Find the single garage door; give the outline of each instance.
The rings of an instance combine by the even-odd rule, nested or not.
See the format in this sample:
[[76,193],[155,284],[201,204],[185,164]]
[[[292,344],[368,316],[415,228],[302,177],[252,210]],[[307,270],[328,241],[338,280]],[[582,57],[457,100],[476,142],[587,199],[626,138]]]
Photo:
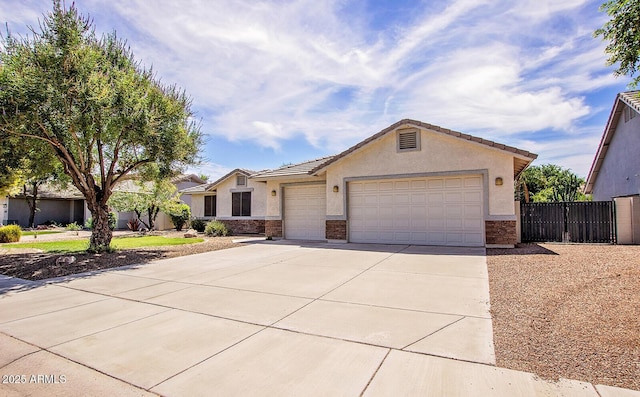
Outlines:
[[351,242],[466,246],[484,246],[483,185],[481,175],[392,179],[349,182],[349,238]]
[[326,198],[325,185],[302,185],[298,186],[291,186],[285,187],[284,196],[284,233],[286,239],[317,240],[326,240],[325,231],[326,209]]

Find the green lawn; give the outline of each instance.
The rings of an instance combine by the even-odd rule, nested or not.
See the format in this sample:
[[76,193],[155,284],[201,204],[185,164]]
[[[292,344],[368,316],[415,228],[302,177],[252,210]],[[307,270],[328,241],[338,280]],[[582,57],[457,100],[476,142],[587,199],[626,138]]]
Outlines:
[[49,230],[49,231],[44,230],[42,231],[24,231],[22,232],[22,236],[26,236],[41,235],[53,234],[64,233],[61,231],[53,231]]
[[[132,237],[114,238],[110,246],[115,249],[129,249],[145,247],[155,247],[162,246],[179,245],[197,243],[204,241],[202,238],[168,238],[160,236],[145,236],[141,237]],[[42,250],[46,252],[61,253],[81,252],[86,251],[88,244],[88,239],[77,239],[75,240],[68,240],[45,242],[22,243],[6,244],[2,245],[2,248],[32,248]]]

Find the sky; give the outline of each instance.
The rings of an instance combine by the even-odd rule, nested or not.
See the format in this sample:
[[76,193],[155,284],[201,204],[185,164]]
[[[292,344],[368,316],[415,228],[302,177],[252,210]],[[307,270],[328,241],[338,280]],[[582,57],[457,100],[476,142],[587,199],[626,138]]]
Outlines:
[[[570,0],[468,0],[450,1],[428,0],[272,0],[76,0],[76,6],[82,14],[92,16],[97,33],[114,32],[127,41],[138,61],[154,70],[163,83],[178,85],[189,95],[206,140],[201,153],[204,162],[190,171],[215,179],[236,168],[260,170],[336,154],[400,120],[410,118],[510,145],[539,154],[533,165],[552,163],[568,168],[586,178],[617,93],[628,90],[629,77],[614,77],[615,66],[606,65],[605,43],[592,33],[609,19],[598,9],[602,1]],[[26,34],[53,7],[49,0],[0,0],[0,22],[14,34]]]

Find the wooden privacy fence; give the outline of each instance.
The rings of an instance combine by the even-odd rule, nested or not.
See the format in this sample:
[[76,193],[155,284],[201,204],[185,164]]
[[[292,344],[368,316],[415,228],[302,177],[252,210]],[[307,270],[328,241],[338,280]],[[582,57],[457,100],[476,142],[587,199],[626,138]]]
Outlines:
[[615,243],[616,238],[615,229],[615,209],[613,201],[595,201],[593,202],[569,202],[547,203],[521,203],[521,226],[523,242],[552,242],[603,243]]

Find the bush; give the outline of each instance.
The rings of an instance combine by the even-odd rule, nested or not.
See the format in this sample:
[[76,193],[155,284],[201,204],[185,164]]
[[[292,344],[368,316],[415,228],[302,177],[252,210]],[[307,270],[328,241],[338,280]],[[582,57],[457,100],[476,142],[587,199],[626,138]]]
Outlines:
[[191,213],[189,205],[182,203],[177,203],[170,206],[169,215],[177,231],[181,231],[184,225],[187,223],[191,216]]
[[224,236],[228,236],[230,233],[229,229],[227,228],[225,224],[219,221],[214,221],[207,223],[204,232],[206,236],[213,237]]
[[71,223],[66,226],[66,230],[69,231],[78,231],[82,229],[82,227],[75,222],[74,222],[72,223]]
[[10,225],[8,226],[0,227],[0,243],[9,243],[18,242],[22,234],[21,228],[17,225]]
[[[108,221],[109,227],[110,230],[114,230],[117,224],[117,214],[113,212],[110,212]],[[92,230],[93,228],[93,217],[92,219],[91,217],[87,219],[85,223],[85,227]]]
[[191,228],[201,233],[205,231],[206,225],[207,225],[205,221],[198,219],[193,219],[195,220],[191,220]]
[[138,218],[132,218],[128,221],[127,225],[128,229],[132,231],[139,231],[141,226],[141,223]]

